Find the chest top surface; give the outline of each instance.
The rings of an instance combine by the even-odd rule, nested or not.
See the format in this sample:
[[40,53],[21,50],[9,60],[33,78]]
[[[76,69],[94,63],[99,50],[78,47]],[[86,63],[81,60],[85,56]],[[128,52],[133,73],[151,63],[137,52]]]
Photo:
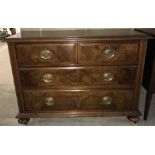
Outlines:
[[32,30],[27,29],[23,29],[20,33],[17,34],[7,38],[7,41],[25,40],[32,39],[63,39],[67,38],[72,39],[79,39],[83,38],[87,39],[96,38],[109,38],[107,39],[113,38],[117,39],[118,38],[122,38],[141,39],[147,39],[152,38],[147,34],[146,34],[132,30],[133,29],[39,29],[30,29]]

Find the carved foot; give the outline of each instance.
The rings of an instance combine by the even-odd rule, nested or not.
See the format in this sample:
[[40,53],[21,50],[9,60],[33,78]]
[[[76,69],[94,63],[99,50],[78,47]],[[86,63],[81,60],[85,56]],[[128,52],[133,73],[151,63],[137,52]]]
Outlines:
[[128,120],[133,121],[131,122],[136,123],[140,120],[139,116],[127,116]]
[[30,118],[18,118],[18,123],[27,125],[28,121],[29,123]]

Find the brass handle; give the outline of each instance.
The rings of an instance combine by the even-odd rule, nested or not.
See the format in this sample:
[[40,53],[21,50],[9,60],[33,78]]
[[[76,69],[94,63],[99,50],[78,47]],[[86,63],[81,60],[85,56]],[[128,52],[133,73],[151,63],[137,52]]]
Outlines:
[[53,97],[49,97],[45,99],[45,104],[48,106],[53,106],[54,104],[54,98]]
[[51,59],[52,55],[52,51],[48,50],[46,48],[40,52],[40,56],[41,58],[46,60]]
[[106,97],[102,97],[102,104],[109,105],[112,103],[112,97],[108,96],[104,96]]
[[108,48],[104,51],[104,56],[108,59],[113,58],[115,56],[116,52],[117,51],[113,48],[110,47]]
[[103,76],[104,80],[107,81],[111,81],[115,78],[114,77],[112,73],[104,73]]
[[47,74],[43,75],[43,81],[47,83],[48,83],[52,82],[54,78],[52,74]]

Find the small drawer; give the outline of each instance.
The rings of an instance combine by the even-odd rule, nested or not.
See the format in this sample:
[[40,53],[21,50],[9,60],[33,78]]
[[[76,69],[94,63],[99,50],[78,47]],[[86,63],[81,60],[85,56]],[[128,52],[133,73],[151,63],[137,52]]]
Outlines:
[[26,67],[48,66],[63,66],[75,64],[77,63],[77,56],[75,44],[26,44],[22,45],[16,45],[16,52],[17,60],[19,67]]
[[66,86],[66,87],[71,86],[77,87],[78,86],[96,86],[100,87],[105,86],[117,87],[126,86],[133,86],[135,83],[136,71],[136,67],[52,67],[54,68],[49,68],[29,69],[31,68],[25,69],[20,69],[19,74],[20,72],[21,82],[23,87],[35,87],[48,88]]
[[91,110],[95,110],[100,111],[100,110],[105,111],[103,110],[118,111],[131,110],[132,108],[132,101],[133,95],[132,90],[81,90],[76,91],[72,90],[61,90],[47,90],[49,91],[41,90],[43,91],[36,90],[38,91],[32,90],[34,91],[24,91],[23,96],[24,94],[25,110],[28,111],[32,111],[37,112],[41,111],[44,112],[53,111],[80,110],[87,110],[87,111]]
[[79,56],[78,59],[79,64],[86,65],[135,65],[138,63],[139,45],[138,43],[102,43],[86,44],[82,44],[81,42],[78,55]]

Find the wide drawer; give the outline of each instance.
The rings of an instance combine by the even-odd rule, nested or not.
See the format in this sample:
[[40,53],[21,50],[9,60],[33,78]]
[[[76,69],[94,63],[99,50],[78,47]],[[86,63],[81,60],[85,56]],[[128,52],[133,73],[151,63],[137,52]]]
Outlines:
[[71,86],[76,86],[74,87],[81,86],[112,86],[116,87],[127,86],[133,86],[135,83],[136,71],[136,67],[116,67],[111,67],[66,67],[44,68],[34,69],[30,68],[24,69],[20,69],[19,74],[20,72],[21,82],[23,87],[44,87],[48,88],[52,87]]
[[77,57],[76,48],[75,44],[25,44],[23,45],[16,45],[16,52],[17,60],[19,67],[24,67],[29,66],[33,67],[34,66],[61,66],[76,64],[77,62]]
[[119,42],[121,43],[103,43],[85,44],[81,43],[79,48],[78,59],[78,63],[84,65],[135,65],[138,63],[139,43],[123,43]]
[[41,112],[69,110],[102,110],[119,111],[132,110],[132,102],[133,94],[132,90],[77,90],[79,91],[69,90],[71,91],[66,90],[60,91],[62,90],[53,90],[55,91],[49,90],[43,90],[41,91],[38,90],[34,91],[24,91],[23,93],[25,105],[25,109],[26,111]]

